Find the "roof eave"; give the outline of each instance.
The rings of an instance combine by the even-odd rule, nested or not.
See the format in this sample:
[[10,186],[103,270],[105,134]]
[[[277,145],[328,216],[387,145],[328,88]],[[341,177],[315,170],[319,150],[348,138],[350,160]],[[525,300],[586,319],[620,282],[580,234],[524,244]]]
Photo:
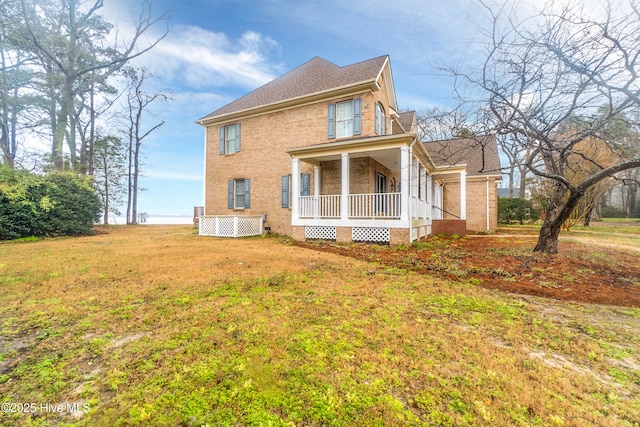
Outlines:
[[430,171],[437,169],[428,153],[421,144],[414,144],[419,141],[416,133],[404,133],[402,134],[384,135],[373,137],[366,137],[355,139],[350,139],[299,147],[294,147],[284,150],[293,157],[304,158],[311,158],[316,156],[346,152],[361,152],[385,148],[398,148],[404,146],[414,146],[417,151],[413,153],[422,158],[424,164],[428,163],[431,167],[427,169]]
[[299,106],[307,105],[322,101],[326,99],[342,96],[347,96],[377,89],[376,79],[370,79],[360,82],[296,97],[247,109],[237,111],[212,117],[206,116],[195,122],[203,126],[209,126],[221,123],[235,121],[268,113],[280,111]]
[[385,84],[387,87],[387,91],[391,108],[393,108],[396,112],[398,109],[397,102],[393,80],[389,56],[387,56],[384,63],[376,77],[376,82],[378,81],[381,75],[385,74]]
[[293,157],[304,156],[311,156],[337,150],[344,151],[359,150],[364,147],[369,148],[376,146],[380,147],[393,146],[402,146],[414,140],[416,136],[412,134],[398,134],[394,135],[386,135],[371,137],[353,138],[324,143],[317,144],[306,146],[294,147],[284,150]]

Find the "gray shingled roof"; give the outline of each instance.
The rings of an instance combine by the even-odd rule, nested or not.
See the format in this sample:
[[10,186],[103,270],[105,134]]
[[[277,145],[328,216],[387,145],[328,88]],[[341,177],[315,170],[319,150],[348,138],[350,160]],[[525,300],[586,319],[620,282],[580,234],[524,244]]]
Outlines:
[[398,121],[406,133],[407,132],[411,132],[413,124],[415,117],[416,116],[415,111],[406,111],[408,112],[403,112],[399,113]]
[[389,55],[385,55],[380,57],[342,67],[336,65],[320,57],[315,57],[296,68],[202,118],[204,120],[237,112],[277,103],[312,94],[369,81],[375,81]]
[[482,136],[474,138],[457,138],[449,140],[425,142],[423,144],[436,166],[452,166],[458,164],[467,164],[467,176],[501,175],[501,167],[496,140],[494,136]]

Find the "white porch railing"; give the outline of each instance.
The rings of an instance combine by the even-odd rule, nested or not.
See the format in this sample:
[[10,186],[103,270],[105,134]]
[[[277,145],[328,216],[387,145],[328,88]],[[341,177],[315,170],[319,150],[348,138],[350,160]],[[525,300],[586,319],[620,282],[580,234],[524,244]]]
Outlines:
[[300,206],[300,218],[340,218],[341,212],[340,206],[341,200],[341,195],[323,195],[321,196],[302,196],[299,198]]
[[431,209],[431,204],[414,196],[411,196],[411,217],[418,219],[425,219],[429,218],[429,213]]
[[[349,218],[354,219],[401,219],[401,193],[371,193],[369,194],[352,194],[348,196],[349,204]],[[341,195],[324,195],[322,196],[299,196],[299,219],[341,219]],[[429,219],[431,212],[431,204],[412,195],[410,199],[411,208],[410,215],[412,219]]]
[[373,194],[353,194],[349,195],[349,218],[389,218],[396,219],[401,217],[401,193],[375,193]]
[[263,216],[212,216],[208,215],[199,217],[199,235],[205,236],[226,237],[243,237],[261,235],[263,228]]

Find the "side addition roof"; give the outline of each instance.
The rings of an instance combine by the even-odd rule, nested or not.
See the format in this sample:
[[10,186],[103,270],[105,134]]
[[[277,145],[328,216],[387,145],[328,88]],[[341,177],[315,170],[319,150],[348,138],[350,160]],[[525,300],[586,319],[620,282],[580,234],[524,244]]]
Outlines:
[[408,111],[406,112],[399,113],[398,121],[403,131],[408,132],[417,133],[417,127],[416,116],[415,111]]
[[467,176],[502,176],[501,168],[496,139],[495,136],[481,136],[472,138],[455,138],[450,140],[446,140],[427,142],[422,143],[437,167],[444,167],[467,164]]
[[[197,122],[204,125],[206,122],[241,113],[249,113],[264,107],[273,106],[322,94],[365,84],[376,84],[379,77],[383,72],[388,72],[391,79],[388,54],[379,57],[342,67],[336,65],[320,57],[315,57],[296,68],[202,118]],[[392,82],[390,96],[395,109],[395,95]]]

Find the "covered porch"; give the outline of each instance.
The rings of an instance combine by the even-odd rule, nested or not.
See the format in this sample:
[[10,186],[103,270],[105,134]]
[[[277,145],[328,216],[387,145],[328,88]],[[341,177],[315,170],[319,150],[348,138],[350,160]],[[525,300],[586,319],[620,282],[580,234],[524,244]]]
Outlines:
[[[287,150],[292,157],[291,176],[291,221],[294,237],[300,239],[322,239],[342,241],[362,241],[398,244],[406,244],[430,234],[431,230],[434,185],[430,171],[435,168],[428,155],[414,134],[399,134],[299,147]],[[313,177],[303,183],[304,171]]]

